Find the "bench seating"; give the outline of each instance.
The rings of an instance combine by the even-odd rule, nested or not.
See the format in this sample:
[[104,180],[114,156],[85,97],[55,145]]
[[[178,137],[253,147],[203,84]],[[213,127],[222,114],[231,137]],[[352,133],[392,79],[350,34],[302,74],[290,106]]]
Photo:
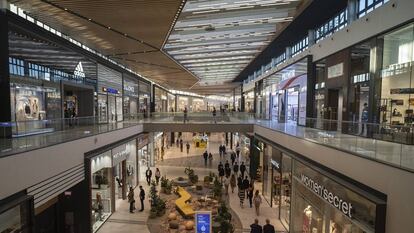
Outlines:
[[191,195],[184,189],[185,188],[179,187],[177,188],[177,192],[180,197],[180,198],[175,201],[176,208],[186,217],[190,217],[194,216],[195,213],[192,207],[188,204],[186,203],[191,199]]

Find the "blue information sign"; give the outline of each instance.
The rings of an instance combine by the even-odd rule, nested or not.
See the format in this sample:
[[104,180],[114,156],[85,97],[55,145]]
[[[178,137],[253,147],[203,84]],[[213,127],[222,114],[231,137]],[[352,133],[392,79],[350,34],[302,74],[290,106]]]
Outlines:
[[196,225],[196,233],[211,233],[212,231],[212,218],[211,211],[198,211],[195,213]]

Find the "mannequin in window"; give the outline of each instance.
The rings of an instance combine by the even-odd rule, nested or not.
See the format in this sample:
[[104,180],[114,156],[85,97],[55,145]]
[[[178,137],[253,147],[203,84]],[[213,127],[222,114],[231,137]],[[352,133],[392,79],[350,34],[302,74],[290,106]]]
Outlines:
[[312,213],[311,206],[309,205],[304,209],[303,214],[303,232],[306,233],[310,233],[310,229],[312,218]]

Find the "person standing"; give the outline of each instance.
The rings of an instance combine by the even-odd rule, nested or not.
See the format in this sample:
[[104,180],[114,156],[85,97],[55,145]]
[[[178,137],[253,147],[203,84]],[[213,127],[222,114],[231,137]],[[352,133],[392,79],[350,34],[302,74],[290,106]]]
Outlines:
[[367,132],[369,130],[367,129],[368,115],[368,104],[366,103],[364,103],[361,116],[361,131],[360,135],[363,136],[364,136],[364,130],[366,135]]
[[230,184],[232,192],[233,193],[234,193],[234,189],[236,186],[236,181],[235,174],[232,174],[230,180]]
[[176,144],[177,149],[179,146],[179,139],[177,137]]
[[239,166],[237,162],[235,162],[235,164],[233,166],[233,171],[236,176],[238,176]]
[[129,209],[130,213],[133,213],[135,208],[135,202],[134,195],[134,191],[132,187],[130,187],[129,190],[128,195]]
[[244,177],[244,173],[246,172],[246,167],[243,161],[240,166],[240,168],[241,176]]
[[263,227],[263,233],[275,233],[275,229],[273,225],[270,224],[270,220],[268,219],[266,219],[266,223]]
[[161,178],[161,174],[159,168],[156,168],[155,177],[157,186],[158,186],[160,178]]
[[256,211],[256,215],[259,216],[260,214],[260,206],[262,202],[262,200],[259,193],[259,190],[256,190],[254,197],[254,203]]
[[183,141],[184,140],[180,139],[180,151],[183,152]]
[[203,155],[205,166],[207,166],[207,164],[208,154],[206,150],[203,154]]
[[251,231],[249,232],[254,233],[262,233],[262,227],[257,223],[259,223],[258,219],[255,219],[253,224],[250,225]]
[[253,203],[253,190],[254,192],[253,187],[253,186],[254,185],[250,184],[247,190],[247,197],[249,201],[249,205],[251,209],[253,206],[252,207]]
[[223,182],[224,184],[225,190],[225,194],[228,195],[229,185],[230,185],[230,181],[229,177],[225,177]]
[[213,107],[213,111],[212,112],[214,123],[218,123],[216,121],[216,113],[217,115],[216,109],[217,108]]
[[223,157],[226,156],[226,146],[227,145],[223,144],[222,149]]
[[222,147],[222,145],[219,145],[219,151],[220,159],[221,159],[223,155],[222,150],[223,152]]
[[190,146],[190,145],[187,141],[186,145],[186,149],[187,155],[189,154]]
[[145,192],[142,186],[139,186],[140,191],[139,198],[140,196],[141,207],[140,212],[144,211],[144,204],[145,196]]
[[230,165],[227,159],[224,166],[225,166],[225,169],[229,168],[230,170]]
[[185,107],[183,112],[184,114],[184,122],[185,124],[187,120],[188,123],[188,117],[187,119],[188,115],[187,117],[188,112],[187,107]]
[[149,185],[150,185],[152,176],[152,171],[149,166],[148,169],[146,171],[146,180],[148,184]]
[[239,143],[237,143],[236,148],[236,157],[239,158],[240,152],[241,151],[240,148]]
[[212,166],[213,158],[213,156],[211,152],[208,154],[209,164],[209,166]]

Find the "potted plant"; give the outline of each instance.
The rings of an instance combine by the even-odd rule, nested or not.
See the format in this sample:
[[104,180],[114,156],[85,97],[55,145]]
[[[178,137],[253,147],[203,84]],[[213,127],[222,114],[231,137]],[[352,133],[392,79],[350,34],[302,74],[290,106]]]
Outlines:
[[158,216],[158,217],[164,215],[165,213],[166,206],[166,202],[162,199],[160,197],[156,188],[156,186],[157,186],[155,181],[152,181],[151,184],[150,191],[149,193],[151,206],[150,213],[150,218],[154,218]]
[[221,200],[223,187],[222,186],[221,182],[220,182],[217,177],[214,181],[212,192],[213,192],[213,197],[218,200]]
[[213,228],[213,232],[216,233],[230,233],[234,232],[234,227],[232,223],[231,222],[232,216],[227,207],[224,201],[218,209],[218,215],[215,217],[214,222],[217,223]]
[[189,167],[188,167],[186,168],[185,169],[185,173],[188,177],[188,179],[192,184],[196,184],[198,181],[198,175],[195,174],[194,169],[193,169]]

